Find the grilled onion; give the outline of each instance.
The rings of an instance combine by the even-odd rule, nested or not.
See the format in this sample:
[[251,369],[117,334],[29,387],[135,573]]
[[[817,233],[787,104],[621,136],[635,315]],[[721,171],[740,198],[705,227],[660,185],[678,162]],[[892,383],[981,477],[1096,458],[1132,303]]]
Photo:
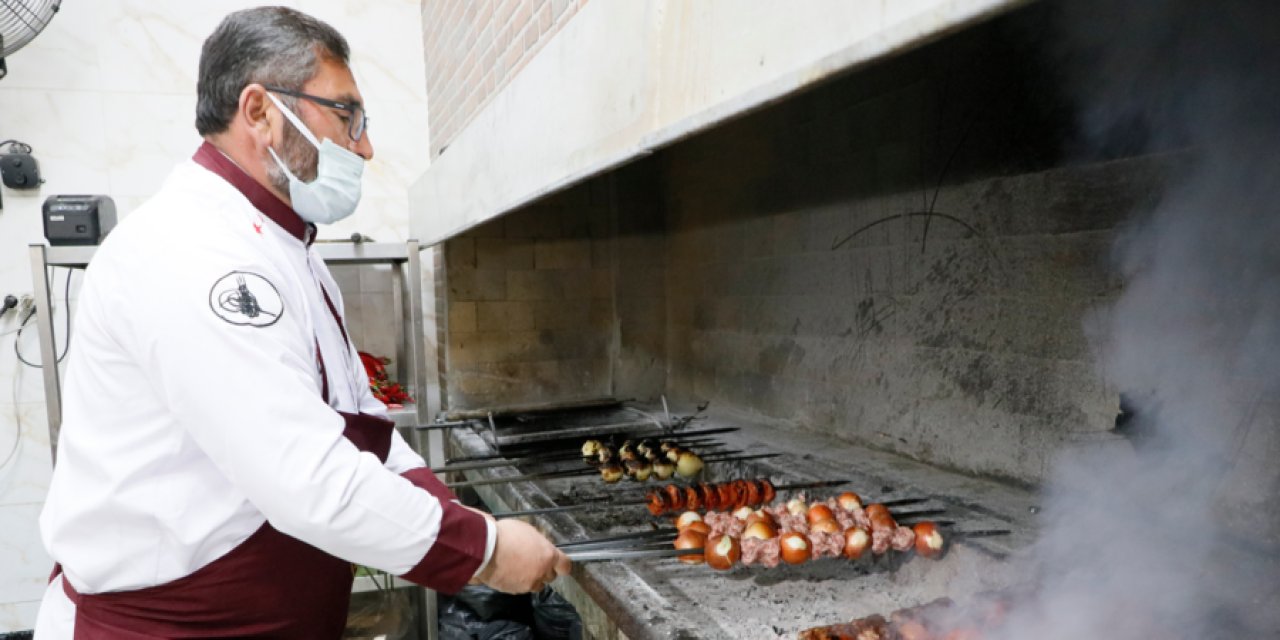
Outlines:
[[710,535],[711,531],[711,527],[704,521],[696,521],[688,524],[684,529],[684,531],[691,531],[699,533],[703,535]]
[[807,512],[807,520],[811,526],[824,520],[834,520],[834,515],[830,508],[824,504],[817,504],[810,507]]
[[[704,547],[706,540],[705,534],[700,533],[693,531],[683,531],[677,537],[674,543],[675,549],[691,549]],[[680,562],[687,564],[700,564],[704,562],[705,558],[704,553],[691,554],[678,556]]]
[[657,479],[664,480],[670,479],[674,474],[677,466],[664,458],[658,457],[652,461],[652,473]]
[[689,451],[682,451],[679,455],[676,464],[676,472],[683,477],[687,478],[691,478],[697,475],[702,469],[704,465],[703,460],[695,454]]
[[805,535],[793,531],[782,534],[780,541],[781,555],[783,560],[789,564],[802,564],[810,558],[810,543]]
[[640,464],[633,477],[636,481],[643,482],[648,480],[652,472],[653,468],[652,464],[646,460],[639,460]]
[[833,519],[823,519],[811,524],[810,529],[812,531],[826,533],[842,533],[841,525]]
[[675,525],[678,530],[682,530],[690,524],[694,522],[699,522],[703,520],[700,514],[695,511],[685,511],[678,516],[675,521]]
[[914,525],[913,530],[915,534],[915,546],[917,553],[926,558],[934,558],[941,554],[945,545],[945,541],[941,533],[933,522],[922,522]]
[[862,508],[862,503],[860,498],[856,493],[850,492],[844,492],[837,497],[837,501],[839,506],[847,511],[853,511]]
[[754,538],[764,540],[775,538],[777,534],[776,528],[770,523],[762,520],[758,520],[753,522],[745,528],[741,536],[743,540]]
[[732,514],[735,518],[745,521],[756,512],[749,506],[742,506],[733,511]]
[[793,515],[805,515],[808,509],[807,505],[803,500],[798,497],[794,497],[786,503],[786,507],[789,513]]
[[852,560],[856,560],[860,558],[870,545],[871,541],[871,537],[865,529],[856,526],[850,528],[844,532],[845,543],[843,550],[843,556]]
[[745,521],[746,526],[749,527],[756,522],[764,522],[772,527],[776,526],[776,520],[771,513],[768,512],[761,509],[757,509],[748,516]]
[[608,463],[600,467],[602,479],[607,483],[616,483],[623,477],[624,473],[622,466],[616,463]]
[[584,458],[595,458],[598,454],[603,445],[600,441],[592,439],[584,442],[582,446],[581,453]]
[[706,563],[715,570],[727,570],[737,563],[740,557],[741,549],[737,540],[731,536],[720,534],[707,539],[705,554]]

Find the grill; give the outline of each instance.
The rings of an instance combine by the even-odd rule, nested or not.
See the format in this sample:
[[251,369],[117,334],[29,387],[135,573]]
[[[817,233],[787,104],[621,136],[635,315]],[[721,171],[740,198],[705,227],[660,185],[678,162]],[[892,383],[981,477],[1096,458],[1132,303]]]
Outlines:
[[[813,482],[837,477],[851,481],[839,488],[811,490],[808,495],[829,496],[848,487],[876,499],[923,497],[924,501],[897,509],[901,513],[940,512],[936,517],[957,523],[957,530],[997,531],[1003,534],[969,539],[958,537],[943,560],[930,560],[894,553],[859,560],[823,559],[800,565],[738,567],[723,573],[702,565],[682,565],[674,557],[578,565],[569,594],[594,637],[663,638],[751,638],[790,637],[815,624],[815,610],[835,619],[848,619],[944,596],[967,583],[973,592],[1005,586],[1009,578],[999,560],[1031,538],[1031,507],[1025,497],[998,485],[940,471],[813,434],[780,441],[767,427],[705,411],[689,430],[737,429],[712,436],[734,450],[780,453],[774,458],[707,464],[699,480],[714,482],[743,478],[769,478],[776,484]],[[671,517],[654,518],[640,505],[608,507],[609,501],[634,500],[661,481],[605,483],[597,475],[481,485],[472,488],[495,513],[581,504],[588,508],[536,516],[535,522],[558,543],[569,543],[671,527]],[[497,427],[498,433],[511,434],[536,421],[543,436],[584,433],[589,424],[618,425],[637,410],[661,415],[661,405],[602,411],[555,412]],[[450,429],[451,458],[487,458],[495,453],[487,418],[473,427]],[[469,470],[449,479],[490,480],[563,468],[566,464],[530,462],[518,466]],[[545,447],[542,456],[565,451],[566,447]],[[519,451],[525,459],[538,457],[526,448]],[[776,503],[798,492],[783,492]],[[676,417],[695,415],[694,407]],[[654,426],[640,421],[633,428]]]
[[[666,145],[448,238],[435,256],[441,398],[450,457],[480,463],[499,455],[522,457],[517,467],[476,465],[453,475],[495,512],[542,510],[532,519],[560,544],[637,534],[671,525],[640,507],[607,506],[644,496],[639,483],[605,484],[571,454],[588,437],[698,432],[708,460],[701,481],[765,478],[780,485],[847,479],[847,486],[810,491],[822,498],[848,488],[870,499],[925,499],[900,509],[932,511],[954,531],[997,535],[952,536],[950,551],[937,561],[906,555],[715,571],[665,557],[584,563],[556,587],[578,607],[597,638],[794,638],[809,628],[891,614],[949,597],[961,611],[995,601],[1009,603],[1011,626],[986,638],[1067,637],[1147,638],[1173,627],[1173,637],[1270,637],[1280,634],[1280,615],[1270,605],[1280,593],[1280,427],[1280,351],[1276,252],[1279,155],[1268,141],[1280,138],[1280,98],[1262,79],[1280,71],[1280,49],[1254,26],[1276,24],[1276,9],[1232,1],[1227,8],[1174,0],[1115,2],[1035,2],[860,67]],[[511,479],[572,468],[586,475]],[[453,148],[475,155],[464,135]]]

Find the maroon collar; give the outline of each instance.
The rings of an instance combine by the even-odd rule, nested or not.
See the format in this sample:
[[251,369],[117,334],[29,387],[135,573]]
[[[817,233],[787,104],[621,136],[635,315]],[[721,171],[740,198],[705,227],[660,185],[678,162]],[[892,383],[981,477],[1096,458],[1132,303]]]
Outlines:
[[282,228],[299,240],[310,245],[315,236],[314,226],[307,223],[293,210],[275,195],[251,177],[213,145],[206,141],[199,148],[192,158],[196,163],[224,179],[244,195],[252,205]]

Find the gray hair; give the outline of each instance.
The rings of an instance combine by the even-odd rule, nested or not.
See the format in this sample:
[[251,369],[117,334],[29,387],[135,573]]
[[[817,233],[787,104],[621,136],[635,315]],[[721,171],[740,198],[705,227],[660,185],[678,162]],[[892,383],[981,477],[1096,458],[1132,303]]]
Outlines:
[[205,41],[202,48],[197,86],[196,129],[203,136],[221,133],[229,127],[238,108],[239,96],[245,86],[256,83],[297,90],[314,75],[318,61],[323,57],[348,64],[349,50],[346,40],[330,25],[296,10],[284,7],[260,7],[230,13]]

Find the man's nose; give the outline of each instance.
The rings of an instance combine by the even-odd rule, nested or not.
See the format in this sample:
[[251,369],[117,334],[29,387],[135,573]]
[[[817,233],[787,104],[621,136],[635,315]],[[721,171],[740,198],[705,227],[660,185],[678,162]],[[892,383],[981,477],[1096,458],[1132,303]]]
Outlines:
[[362,157],[367,161],[372,160],[374,152],[370,136],[367,130],[359,141],[355,141],[354,146],[351,150]]

